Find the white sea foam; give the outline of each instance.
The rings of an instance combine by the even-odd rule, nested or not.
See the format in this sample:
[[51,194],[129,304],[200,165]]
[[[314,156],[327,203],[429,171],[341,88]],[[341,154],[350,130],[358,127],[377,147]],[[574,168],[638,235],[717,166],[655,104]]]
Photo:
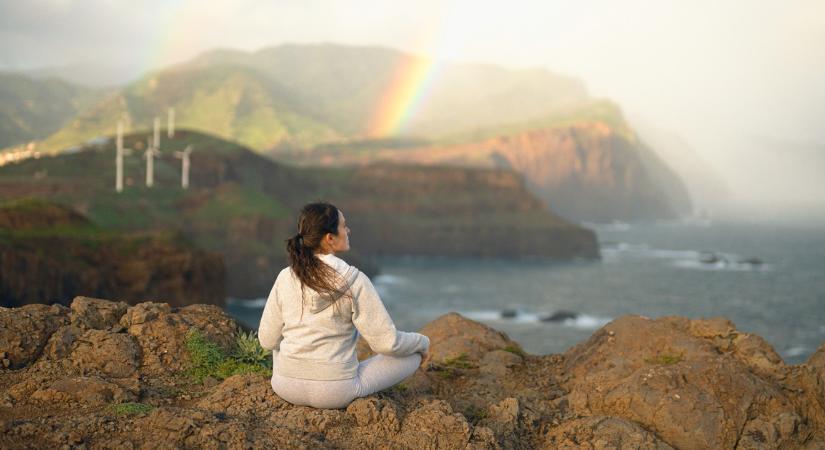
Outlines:
[[689,269],[721,271],[768,271],[773,270],[773,266],[763,262],[749,262],[740,255],[730,253],[688,250],[677,250],[653,248],[646,244],[635,244],[622,242],[603,245],[601,252],[604,259],[611,262],[626,258],[642,258],[667,260],[672,266]]
[[263,308],[266,304],[267,299],[266,297],[254,299],[238,299],[230,297],[226,299],[226,304],[232,306],[236,306],[253,309],[254,308]]
[[605,325],[613,319],[610,318],[602,317],[585,314],[581,314],[574,318],[567,319],[562,322],[562,325],[580,329],[597,329]]
[[543,321],[540,319],[548,314],[539,314],[527,311],[520,310],[516,310],[514,316],[510,317],[503,317],[502,310],[473,310],[459,312],[464,316],[470,319],[483,322],[508,323],[525,323],[540,324],[544,326],[561,326],[582,329],[596,329],[610,322],[611,318],[585,314],[579,314],[574,318],[570,318],[559,321]]
[[388,274],[381,274],[373,277],[373,283],[377,285],[381,284],[386,285],[401,285],[406,284],[408,280],[405,278],[400,276]]
[[795,346],[787,349],[783,352],[785,356],[792,357],[794,357],[806,354],[809,350],[808,348],[800,346]]

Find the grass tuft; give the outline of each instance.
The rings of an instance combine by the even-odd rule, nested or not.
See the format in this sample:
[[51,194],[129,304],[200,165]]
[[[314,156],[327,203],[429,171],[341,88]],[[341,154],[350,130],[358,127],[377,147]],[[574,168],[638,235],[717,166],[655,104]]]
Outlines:
[[155,408],[151,405],[146,404],[142,403],[128,402],[127,403],[113,404],[110,405],[110,409],[117,415],[128,415],[148,413]]
[[648,364],[667,365],[675,364],[681,362],[683,358],[683,354],[673,354],[664,353],[656,355],[656,357],[644,359]]
[[187,335],[186,344],[192,363],[187,372],[188,376],[198,383],[209,377],[221,380],[240,374],[252,374],[271,375],[271,353],[260,347],[255,332],[245,333],[241,332],[236,335],[235,350],[227,356],[218,345],[206,339],[198,329],[194,328]]
[[460,355],[450,358],[445,359],[444,363],[447,367],[461,369],[469,369],[477,367],[468,361],[468,355],[465,353],[461,353]]

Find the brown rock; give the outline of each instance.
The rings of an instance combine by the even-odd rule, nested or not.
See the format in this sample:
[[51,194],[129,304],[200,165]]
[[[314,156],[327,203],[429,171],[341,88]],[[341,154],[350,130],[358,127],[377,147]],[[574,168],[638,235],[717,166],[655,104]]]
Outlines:
[[96,373],[117,378],[122,378],[135,375],[141,358],[140,349],[134,337],[124,333],[113,333],[101,330],[92,329],[87,331],[77,339],[70,357],[74,365],[84,373]]
[[239,329],[237,322],[221,308],[215,305],[197,304],[181,307],[177,312],[189,325],[198,329],[204,334],[206,338],[222,347],[225,350],[230,350],[234,344],[235,340],[235,334]]
[[519,413],[520,411],[518,399],[510,397],[503,400],[496,404],[489,406],[487,415],[479,424],[489,427],[497,436],[501,436],[505,438],[517,430],[519,422]]
[[125,313],[128,305],[124,302],[115,302],[87,297],[79,296],[74,298],[70,306],[71,310],[71,324],[83,329],[92,329],[105,330],[117,325],[120,319]]
[[432,362],[442,364],[448,359],[457,357],[464,354],[468,361],[479,362],[487,352],[511,346],[518,348],[518,344],[513,341],[504,333],[483,324],[467,319],[459,314],[452,312],[442,316],[424,326],[419,332],[429,337],[431,345],[430,349]]
[[458,449],[463,448],[468,444],[472,431],[471,427],[464,416],[454,412],[448,403],[442,400],[424,402],[422,406],[411,411],[404,420],[402,426],[398,442],[402,447],[411,448]]
[[744,363],[756,373],[765,376],[774,376],[784,368],[784,362],[777,352],[762,337],[751,334],[739,334],[732,340],[733,348],[733,353],[735,357]]
[[38,401],[58,404],[73,401],[91,405],[102,405],[114,402],[119,403],[137,400],[135,395],[115,384],[98,377],[78,377],[58,380],[45,389],[36,391],[32,394],[32,398]]
[[809,358],[806,362],[807,365],[821,369],[825,370],[825,343],[823,343]]
[[398,410],[392,402],[384,399],[379,399],[372,396],[365,398],[360,398],[355,400],[347,407],[346,411],[355,418],[356,422],[359,427],[367,427],[373,425],[371,432],[377,434],[383,434],[385,435],[397,433],[400,429],[401,422],[399,416]]
[[73,325],[64,325],[59,328],[49,339],[44,349],[43,353],[45,357],[53,360],[65,358],[71,353],[74,343],[78,337],[82,335],[84,331]]
[[557,450],[587,450],[618,449],[651,450],[672,450],[673,448],[655,435],[636,424],[621,418],[600,416],[593,416],[567,421],[552,429],[546,436],[544,448]]
[[[574,347],[566,353],[565,369],[569,378],[564,387],[569,390],[568,400],[575,411],[587,415],[607,415],[631,420],[654,432],[671,445],[686,449],[713,448],[732,448],[749,426],[761,429],[761,421],[777,428],[789,417],[800,416],[793,402],[780,387],[754,373],[748,365],[733,354],[720,354],[711,338],[698,338],[690,331],[704,327],[687,319],[670,317],[652,320],[636,316],[625,316],[615,320],[598,331],[587,341]],[[778,433],[766,435],[765,445],[776,447],[799,445],[811,430],[800,428],[800,432],[789,436]]]
[[145,323],[157,318],[161,314],[172,312],[169,304],[165,303],[145,302],[133,306],[128,307],[126,312],[121,318],[119,322],[123,327],[128,328],[133,325],[137,325]]
[[48,305],[34,304],[16,308],[6,308],[0,307],[0,353],[4,354],[3,359],[7,361],[4,365],[11,368],[20,368],[30,363],[40,356],[50,336],[61,326],[68,322],[68,309],[58,305]]
[[291,405],[276,395],[273,391],[269,379],[265,376],[248,374],[249,375],[237,375],[227,378],[196,404],[199,408],[217,413],[223,413],[236,416],[267,417],[274,411],[287,408]]

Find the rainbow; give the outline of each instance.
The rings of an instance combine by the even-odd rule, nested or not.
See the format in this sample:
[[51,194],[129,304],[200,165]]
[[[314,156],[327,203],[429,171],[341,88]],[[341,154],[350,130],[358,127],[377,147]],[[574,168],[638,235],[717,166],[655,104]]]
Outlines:
[[408,119],[412,116],[421,103],[434,76],[436,64],[432,58],[412,55],[404,55],[394,74],[392,80],[380,98],[369,125],[367,133],[369,137],[377,138],[390,136],[400,133]]

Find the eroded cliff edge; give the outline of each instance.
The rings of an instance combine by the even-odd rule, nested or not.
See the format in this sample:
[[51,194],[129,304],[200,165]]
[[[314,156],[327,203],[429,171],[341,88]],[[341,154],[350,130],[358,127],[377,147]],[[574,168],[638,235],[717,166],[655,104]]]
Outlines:
[[289,405],[272,392],[267,374],[233,375],[221,381],[210,377],[195,383],[187,369],[193,362],[186,338],[194,329],[215,346],[229,350],[236,340],[237,324],[218,307],[198,304],[176,309],[164,303],[124,304],[78,296],[69,307],[36,305],[0,310],[0,348],[4,368],[0,373],[0,447],[9,448],[64,446],[68,448],[530,448],[631,448],[666,449],[823,448],[825,439],[825,344],[803,365],[788,366],[760,336],[740,332],[726,319],[691,320],[679,317],[652,319],[639,316],[619,317],[564,354],[530,355],[503,333],[453,313],[438,318],[420,330],[432,339],[432,363],[394,388],[353,402],[346,410],[320,410]]

